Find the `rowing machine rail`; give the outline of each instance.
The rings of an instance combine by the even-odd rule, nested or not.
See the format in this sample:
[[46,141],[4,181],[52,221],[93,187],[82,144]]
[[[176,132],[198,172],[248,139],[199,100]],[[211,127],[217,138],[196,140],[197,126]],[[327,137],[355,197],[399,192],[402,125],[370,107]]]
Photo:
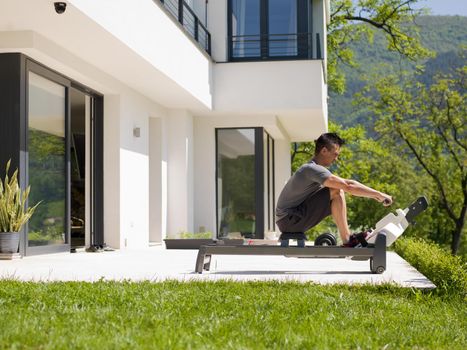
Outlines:
[[370,268],[372,273],[383,273],[386,269],[386,234],[383,229],[378,235],[374,245],[370,245],[364,248],[363,247],[355,248],[331,246],[286,247],[265,245],[261,246],[237,245],[224,245],[220,244],[212,245],[204,245],[199,248],[195,269],[196,272],[201,274],[204,271],[209,271],[212,255],[263,255],[267,256],[276,255],[301,258],[315,258],[332,257],[336,258],[351,257],[361,260],[370,260]]

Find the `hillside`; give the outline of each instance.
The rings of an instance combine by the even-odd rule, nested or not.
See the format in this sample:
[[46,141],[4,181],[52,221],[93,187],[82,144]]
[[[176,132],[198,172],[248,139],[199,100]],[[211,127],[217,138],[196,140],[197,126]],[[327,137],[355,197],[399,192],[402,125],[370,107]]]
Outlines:
[[[362,107],[352,105],[353,97],[365,84],[364,76],[376,71],[384,73],[401,69],[413,69],[415,65],[401,58],[397,53],[389,52],[386,48],[386,42],[381,33],[375,33],[373,44],[366,41],[354,42],[353,47],[355,54],[355,61],[358,62],[358,67],[344,67],[347,80],[346,94],[340,95],[330,92],[329,107],[329,119],[345,126],[352,126],[358,124],[366,125],[371,131],[372,117],[367,115]],[[425,62],[426,69],[420,80],[429,85],[433,76],[441,72],[445,73],[466,63],[458,55],[460,45],[467,45],[467,17],[457,16],[423,16],[418,18],[416,22],[420,30],[420,36],[424,46],[436,52],[436,57],[429,59]]]

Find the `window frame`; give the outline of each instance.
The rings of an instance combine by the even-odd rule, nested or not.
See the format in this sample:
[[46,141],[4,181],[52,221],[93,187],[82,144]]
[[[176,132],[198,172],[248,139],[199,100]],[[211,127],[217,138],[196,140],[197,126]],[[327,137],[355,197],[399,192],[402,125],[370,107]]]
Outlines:
[[[275,203],[275,176],[274,171],[275,161],[274,140],[266,131],[263,127],[220,127],[215,129],[215,195],[216,237],[219,238],[219,205],[218,200],[219,196],[218,179],[218,151],[219,131],[224,130],[232,130],[253,129],[255,134],[254,140],[255,140],[255,196],[255,239],[264,239],[265,230],[276,227],[274,221],[270,218],[274,216],[274,208],[271,208],[269,203]],[[268,150],[264,149],[265,138],[268,146]],[[267,185],[268,194],[264,195],[265,185]],[[263,166],[267,159],[268,169]],[[265,183],[265,174],[268,174],[268,178]],[[265,203],[265,197],[268,199],[268,203]],[[265,212],[265,204],[267,205],[267,212]],[[272,174],[269,174],[270,167],[272,170]],[[268,153],[265,155],[265,150]]]
[[[313,26],[312,19],[312,0],[296,0],[297,16],[296,20],[297,24],[297,37],[297,55],[270,56],[269,51],[269,0],[260,0],[260,55],[251,57],[233,57],[233,42],[232,21],[233,9],[232,0],[228,0],[227,8],[228,38],[228,62],[234,62],[257,61],[271,61],[298,60],[313,59],[313,39],[312,30]],[[305,38],[299,38],[298,34],[306,34]]]

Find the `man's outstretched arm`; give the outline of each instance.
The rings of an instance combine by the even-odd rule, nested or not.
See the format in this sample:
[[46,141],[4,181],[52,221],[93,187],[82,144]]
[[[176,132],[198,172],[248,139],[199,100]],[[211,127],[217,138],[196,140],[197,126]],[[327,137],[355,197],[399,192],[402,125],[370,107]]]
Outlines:
[[335,175],[332,175],[324,181],[323,184],[326,187],[334,189],[340,189],[350,194],[355,196],[371,198],[376,200],[382,203],[386,206],[392,205],[392,197],[384,193],[380,192],[362,184],[357,181],[348,179],[344,179],[339,177]]

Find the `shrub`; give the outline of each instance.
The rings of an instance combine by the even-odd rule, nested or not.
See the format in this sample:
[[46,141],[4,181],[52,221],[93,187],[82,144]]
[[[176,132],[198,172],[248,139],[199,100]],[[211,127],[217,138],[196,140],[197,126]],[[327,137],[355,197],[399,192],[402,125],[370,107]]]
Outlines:
[[207,231],[207,232],[192,233],[190,232],[182,232],[180,235],[182,239],[209,239],[213,237],[212,232]]
[[405,238],[395,242],[395,251],[398,253],[412,265],[431,280],[437,287],[439,293],[452,293],[459,294],[465,298],[467,295],[467,263],[457,256],[453,256],[449,253],[441,248],[436,243],[430,243],[418,238]]
[[169,233],[167,238],[170,239],[211,239],[213,236],[212,232],[208,231],[195,233],[186,231],[181,231],[176,234],[170,233]]

